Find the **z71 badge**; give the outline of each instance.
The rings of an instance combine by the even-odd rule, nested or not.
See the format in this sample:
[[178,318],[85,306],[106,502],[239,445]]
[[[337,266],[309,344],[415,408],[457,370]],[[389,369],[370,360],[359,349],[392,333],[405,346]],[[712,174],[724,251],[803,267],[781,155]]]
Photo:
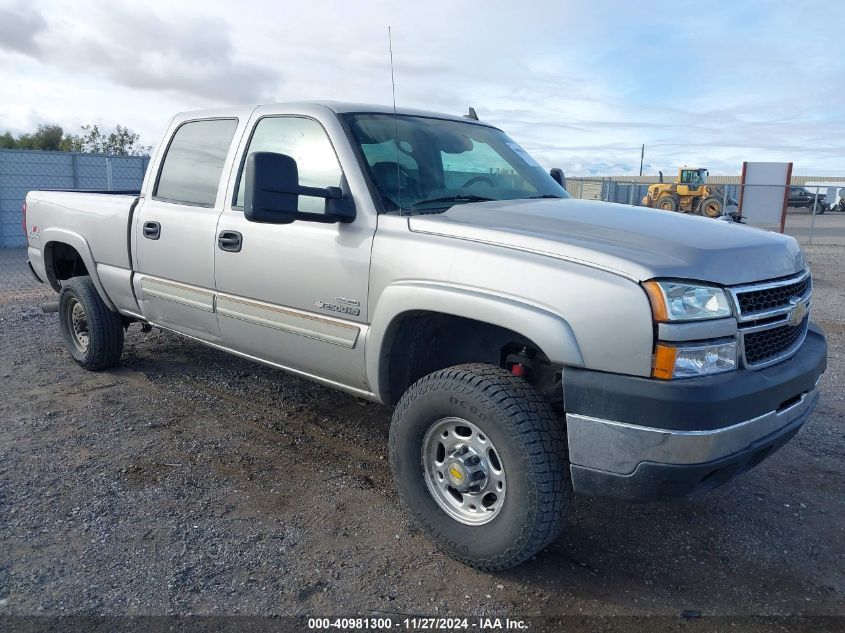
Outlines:
[[353,316],[360,316],[360,301],[348,299],[340,297],[336,297],[336,303],[328,303],[321,301],[315,301],[315,306],[322,309],[333,312]]

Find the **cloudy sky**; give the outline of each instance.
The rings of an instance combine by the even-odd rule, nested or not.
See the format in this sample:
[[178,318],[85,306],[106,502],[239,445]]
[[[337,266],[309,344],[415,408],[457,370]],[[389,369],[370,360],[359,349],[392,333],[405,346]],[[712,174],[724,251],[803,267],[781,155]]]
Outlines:
[[546,166],[559,166],[572,175],[637,173],[641,142],[646,144],[645,173],[672,172],[680,164],[708,166],[712,173],[738,173],[742,160],[792,160],[797,174],[845,174],[845,3],[838,0],[801,1],[729,0],[646,2],[592,0],[361,2],[258,0],[96,1],[0,0],[0,131],[24,132],[51,121],[73,131],[83,123],[124,124],[139,132],[147,144],[156,145],[169,117],[175,112],[226,104],[319,99],[387,103],[391,102],[387,26],[392,26],[398,105],[458,113],[473,105],[481,118],[502,127]]

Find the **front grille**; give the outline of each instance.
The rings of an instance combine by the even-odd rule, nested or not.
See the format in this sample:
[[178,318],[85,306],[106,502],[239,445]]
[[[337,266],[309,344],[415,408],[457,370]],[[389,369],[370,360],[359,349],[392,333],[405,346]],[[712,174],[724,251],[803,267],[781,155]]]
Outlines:
[[811,279],[809,275],[802,280],[788,284],[736,293],[737,301],[742,315],[746,316],[753,313],[763,312],[788,307],[792,298],[803,298],[811,288]]
[[764,363],[782,356],[791,350],[800,341],[807,329],[809,316],[805,318],[798,326],[789,324],[744,335],[744,348],[746,363],[752,365]]

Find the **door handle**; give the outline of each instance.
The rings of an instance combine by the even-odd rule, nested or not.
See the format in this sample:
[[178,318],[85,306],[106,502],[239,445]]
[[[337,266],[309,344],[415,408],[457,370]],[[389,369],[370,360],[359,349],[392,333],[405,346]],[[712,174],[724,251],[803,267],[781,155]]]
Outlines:
[[240,252],[242,245],[242,237],[241,233],[234,231],[221,231],[218,237],[218,246],[221,250],[229,252]]
[[161,230],[160,223],[153,221],[149,221],[144,223],[143,228],[143,236],[148,239],[154,240],[158,240],[160,236]]

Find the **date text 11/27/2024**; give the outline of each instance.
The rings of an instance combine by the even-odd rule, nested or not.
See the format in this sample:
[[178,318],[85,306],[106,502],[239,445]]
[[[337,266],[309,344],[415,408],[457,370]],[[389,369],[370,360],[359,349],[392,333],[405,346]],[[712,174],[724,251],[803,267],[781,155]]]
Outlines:
[[426,630],[438,631],[467,630],[489,631],[496,630],[527,630],[529,626],[527,622],[518,618],[481,617],[476,618],[420,617],[398,618],[386,617],[354,618],[308,618],[308,630],[389,630],[393,629],[417,631]]

